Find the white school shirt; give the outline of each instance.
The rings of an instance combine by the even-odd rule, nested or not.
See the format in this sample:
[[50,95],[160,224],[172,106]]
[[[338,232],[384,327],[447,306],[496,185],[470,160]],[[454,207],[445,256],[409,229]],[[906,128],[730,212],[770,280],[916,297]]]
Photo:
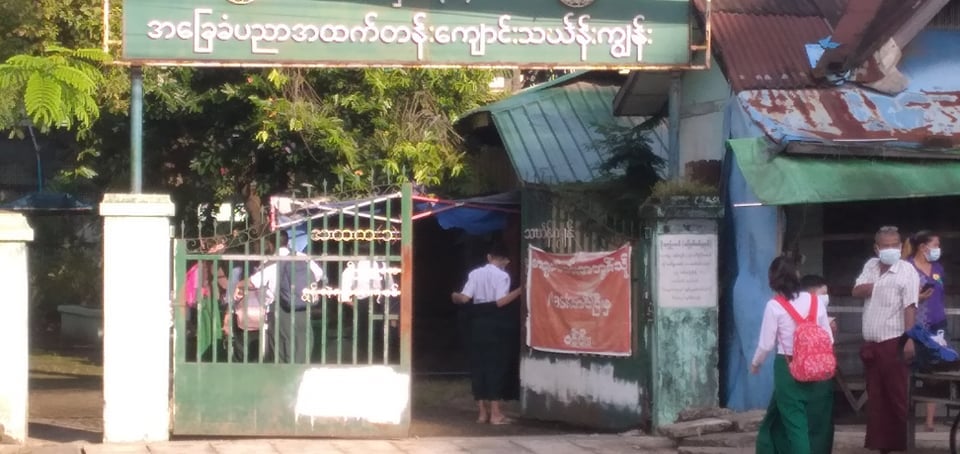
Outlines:
[[467,281],[461,293],[473,299],[473,304],[494,303],[508,294],[510,286],[510,275],[503,270],[492,264],[488,264],[480,268],[474,270],[469,273]]
[[864,309],[862,319],[862,329],[864,340],[868,342],[881,342],[899,337],[904,333],[904,309],[918,304],[920,284],[919,276],[914,266],[907,261],[901,260],[894,264],[884,273],[880,275],[880,262],[878,258],[871,258],[865,265],[862,272],[856,281],[855,285],[874,283],[873,294],[865,300]]
[[398,289],[396,285],[386,263],[365,259],[355,262],[349,262],[341,275],[340,283],[341,301],[350,301],[355,297],[359,300],[364,300],[372,295],[376,295],[376,301],[380,302],[381,291],[389,291]]
[[[793,337],[797,324],[789,314],[776,299],[772,299],[767,302],[763,316],[758,345],[751,365],[761,365],[776,344],[778,355],[793,355]],[[822,296],[818,295],[816,324],[825,330],[833,341],[833,336],[827,313],[827,307]],[[809,315],[811,303],[810,293],[800,292],[795,300],[789,301],[800,316],[805,318]]]
[[[278,279],[277,264],[274,262],[268,264],[249,278],[250,285],[264,291],[264,299],[263,301],[265,305],[270,305],[274,300]],[[311,260],[309,264],[315,282],[323,279],[323,272],[317,263]],[[290,249],[282,247],[278,251],[278,256],[290,256]],[[297,253],[297,256],[306,256],[302,253]]]

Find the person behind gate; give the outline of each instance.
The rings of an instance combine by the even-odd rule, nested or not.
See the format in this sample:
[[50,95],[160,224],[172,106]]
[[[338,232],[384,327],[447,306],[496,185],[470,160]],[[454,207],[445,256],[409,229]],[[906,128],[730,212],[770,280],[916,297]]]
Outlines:
[[[322,269],[313,261],[305,258],[301,260],[280,260],[267,264],[249,278],[246,285],[239,285],[235,298],[240,301],[243,297],[243,289],[248,287],[252,289],[264,288],[268,310],[268,329],[267,334],[268,354],[276,355],[280,362],[308,363],[307,352],[308,344],[311,340],[308,313],[311,306],[301,299],[302,292],[312,284],[323,279]],[[283,230],[279,233],[280,247],[277,251],[277,256],[306,256],[302,253],[291,254],[288,235]]]
[[860,354],[864,367],[866,390],[868,397],[865,448],[882,452],[903,451],[907,448],[908,386],[908,365],[915,353],[913,341],[903,336],[906,330],[914,327],[919,296],[920,284],[918,273],[910,263],[901,259],[901,235],[896,227],[886,226],[880,228],[876,234],[874,248],[877,256],[867,261],[853,288],[852,295],[865,300],[862,322],[864,342]]
[[[760,426],[756,444],[757,454],[829,454],[832,450],[834,429],[832,422],[833,393],[831,376],[836,365],[832,350],[833,338],[825,306],[819,302],[816,294],[803,291],[795,260],[787,256],[779,256],[771,263],[768,274],[769,284],[776,296],[765,304],[757,348],[751,364],[751,373],[756,374],[769,353],[776,347],[777,353],[774,363],[774,391],[766,414]],[[812,328],[830,348],[819,351],[806,351],[818,357],[801,358],[798,342],[803,338],[794,335],[802,333],[809,338],[810,327],[802,324],[814,324]],[[798,363],[825,359],[822,376],[808,377],[794,370]]]
[[451,295],[453,302],[459,304],[473,303],[469,306],[470,336],[469,349],[473,395],[478,404],[479,412],[477,422],[498,425],[512,422],[501,412],[500,401],[506,398],[511,368],[511,350],[519,347],[511,343],[511,336],[513,319],[504,307],[516,300],[521,294],[523,285],[510,292],[510,277],[505,270],[510,261],[505,251],[498,247],[493,247],[487,255],[487,264],[470,272],[466,283],[462,290]]

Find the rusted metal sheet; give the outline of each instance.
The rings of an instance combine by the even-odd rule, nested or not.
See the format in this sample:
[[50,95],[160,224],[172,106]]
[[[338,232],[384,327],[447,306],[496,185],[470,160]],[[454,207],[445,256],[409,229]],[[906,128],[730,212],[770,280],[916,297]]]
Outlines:
[[824,17],[816,16],[757,15],[722,12],[713,12],[712,17],[714,33],[728,80],[735,91],[758,89],[809,87],[815,84],[805,49],[805,44],[816,42],[831,34],[830,26]]
[[[817,78],[844,69],[844,65],[850,61],[864,42],[864,37],[871,32],[871,26],[884,4],[884,0],[864,0],[848,4],[843,14],[837,22],[831,40],[836,42],[844,44],[831,49],[826,49],[816,66],[813,73]],[[873,33],[878,32],[877,27],[873,27]]]
[[847,65],[842,69],[853,69],[868,59],[918,13],[925,4],[929,4],[932,0],[883,0],[874,19],[862,15],[853,22],[870,22],[861,38],[855,42],[846,42],[844,38],[835,37],[837,42],[848,44],[850,48],[855,46],[856,51],[851,53],[847,61]]
[[943,92],[905,93],[895,98],[856,88],[833,88],[801,90],[758,90],[739,93],[738,98],[750,118],[773,140],[794,139],[863,141],[872,140],[888,140],[907,144],[941,148],[956,147],[960,142],[960,92]]
[[930,23],[928,27],[949,30],[960,30],[960,2],[952,1],[947,4],[934,18]]
[[[776,0],[711,0],[711,6],[714,12],[725,12],[763,15],[761,14],[800,16],[821,16],[821,11],[815,0],[794,0],[790,1]],[[704,12],[706,5],[706,0],[694,0],[695,5],[700,12]],[[827,0],[831,3],[835,3],[837,8],[842,9],[847,0]]]
[[[838,73],[858,67],[917,14],[922,14],[922,8],[933,0],[875,0],[852,3],[842,0],[812,0],[792,1],[762,0],[713,0],[712,26],[722,62],[734,91],[757,89],[811,88],[817,85],[819,79],[811,69],[805,46],[830,36],[841,46],[828,50],[822,58],[821,73]],[[697,8],[703,11],[705,0],[694,0]],[[875,75],[870,80],[880,77]]]

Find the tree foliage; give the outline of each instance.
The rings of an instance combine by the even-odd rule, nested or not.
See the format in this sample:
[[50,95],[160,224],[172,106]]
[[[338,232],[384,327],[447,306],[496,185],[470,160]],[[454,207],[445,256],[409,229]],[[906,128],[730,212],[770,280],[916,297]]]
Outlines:
[[173,186],[194,185],[220,200],[297,189],[303,184],[343,191],[365,191],[406,180],[437,187],[460,174],[463,165],[458,136],[451,127],[458,115],[492,99],[488,89],[491,73],[481,71],[376,69],[358,70],[270,70],[256,71],[180,69],[148,71],[148,140],[169,159],[159,166],[165,169],[164,181]]
[[[345,191],[363,191],[409,179],[433,187],[444,187],[462,174],[464,164],[459,149],[459,138],[451,127],[458,115],[494,99],[488,87],[494,72],[462,70],[344,69],[243,69],[145,68],[144,179],[145,190],[171,193],[182,208],[201,202],[232,200],[255,204],[263,194],[301,189],[303,184]],[[8,71],[19,70],[7,80],[33,90],[25,109],[37,123],[52,127],[74,121],[73,126],[90,126],[86,134],[75,136],[74,161],[60,176],[57,184],[69,190],[126,191],[129,177],[129,74],[125,68],[108,64],[97,68],[99,79],[89,71],[101,61],[69,50],[100,47],[102,24],[101,0],[6,0],[0,3],[0,58],[11,58]],[[0,86],[0,125],[9,128],[16,112]],[[119,18],[119,2],[111,2],[114,20]],[[120,20],[111,22],[114,37],[119,35]],[[90,99],[78,95],[90,92],[91,80],[95,88]],[[23,74],[42,74],[32,80]]]
[[[73,50],[51,45],[43,55],[14,55],[0,66],[0,92],[16,101],[6,107],[16,110],[3,116],[9,121],[17,119],[20,110],[42,133],[58,127],[69,129],[76,127],[81,130],[87,130],[100,115],[96,95],[105,78],[99,66],[110,61],[110,56],[98,49],[85,49]],[[18,122],[5,127],[17,129]],[[15,100],[23,100],[22,105]]]

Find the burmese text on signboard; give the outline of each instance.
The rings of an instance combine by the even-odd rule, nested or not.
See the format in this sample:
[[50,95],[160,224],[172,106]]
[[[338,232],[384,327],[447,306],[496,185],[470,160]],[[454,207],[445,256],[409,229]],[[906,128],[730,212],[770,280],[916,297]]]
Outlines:
[[123,60],[145,64],[206,64],[370,66],[430,66],[624,68],[688,64],[690,59],[689,3],[684,0],[601,0],[565,3],[590,5],[574,8],[559,0],[320,0],[125,0],[123,7]]
[[529,248],[527,291],[528,317],[527,344],[536,350],[567,353],[584,353],[617,356],[629,356],[632,351],[631,329],[632,325],[631,306],[631,247],[625,246],[615,251],[608,252],[565,254],[551,254],[534,247]]

